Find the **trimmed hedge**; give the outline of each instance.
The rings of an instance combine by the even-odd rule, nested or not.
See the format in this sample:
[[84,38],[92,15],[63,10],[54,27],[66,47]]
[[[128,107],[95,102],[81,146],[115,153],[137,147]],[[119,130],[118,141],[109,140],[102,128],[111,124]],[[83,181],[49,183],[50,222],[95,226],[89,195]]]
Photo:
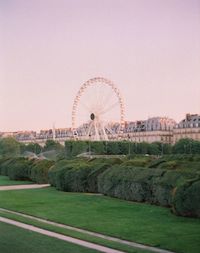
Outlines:
[[16,158],[11,161],[7,167],[7,176],[12,180],[30,180],[30,170],[32,163],[32,161],[25,158],[19,157],[21,158]]
[[54,164],[54,162],[53,161],[45,160],[38,160],[40,161],[35,161],[30,171],[30,179],[35,182],[40,184],[44,183],[48,183],[48,174],[49,170]]
[[80,160],[64,160],[57,162],[54,166],[49,172],[49,180],[51,185],[56,187],[59,190],[67,191],[82,192],[98,192],[98,176],[109,167],[113,164],[119,163],[122,161],[119,159],[93,159],[88,161],[86,160]]
[[98,179],[98,190],[99,192],[109,196],[120,198],[128,200],[142,202],[146,202],[163,206],[172,206],[172,195],[173,189],[188,179],[191,179],[195,177],[194,173],[186,172],[172,171],[161,169],[154,169],[130,167],[124,167],[123,164],[120,166],[114,166],[110,168],[101,174]]
[[19,158],[5,158],[0,160],[0,174],[8,176],[10,179],[15,180],[29,180],[33,181],[37,183],[47,183],[48,181],[48,172],[50,168],[54,163],[53,161],[44,160],[30,159],[22,157],[17,157]]
[[200,177],[196,178],[198,179],[190,180],[188,181],[183,184],[175,189],[174,191],[173,202],[173,209],[172,209],[175,214],[183,216],[196,217],[200,217]]

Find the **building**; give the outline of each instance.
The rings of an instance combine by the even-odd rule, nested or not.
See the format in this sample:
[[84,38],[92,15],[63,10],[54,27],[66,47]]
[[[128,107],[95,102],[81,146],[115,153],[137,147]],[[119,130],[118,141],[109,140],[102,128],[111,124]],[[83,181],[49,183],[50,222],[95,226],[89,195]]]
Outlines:
[[200,115],[196,114],[186,114],[186,117],[178,124],[177,124],[173,130],[173,143],[175,143],[179,140],[185,138],[187,138],[200,141]]
[[[200,140],[200,115],[196,114],[186,114],[186,116],[181,122],[177,124],[174,120],[167,117],[153,117],[146,120],[135,121],[125,122],[123,130],[121,131],[119,123],[110,123],[107,125],[105,130],[109,140],[115,141],[116,140],[128,140],[134,142],[146,142],[150,143],[155,142],[159,142],[172,144],[183,138],[189,138],[195,140]],[[72,128],[53,128],[46,130],[41,130],[38,134],[34,131],[5,132],[1,132],[0,135],[1,138],[6,137],[14,137],[18,141],[26,143],[35,142],[39,143],[40,145],[44,145],[47,140],[55,140],[63,144],[68,140],[74,140],[74,134]],[[75,130],[80,140],[84,140],[88,139],[87,133],[90,125],[86,123]],[[92,137],[89,138],[92,140]]]

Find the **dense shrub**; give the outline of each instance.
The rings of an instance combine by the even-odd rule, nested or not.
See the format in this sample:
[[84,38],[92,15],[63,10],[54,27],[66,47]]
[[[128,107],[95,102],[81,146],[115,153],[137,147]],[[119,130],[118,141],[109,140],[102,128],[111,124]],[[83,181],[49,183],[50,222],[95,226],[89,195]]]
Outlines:
[[98,176],[100,175],[109,168],[113,166],[112,165],[116,164],[120,164],[122,162],[118,159],[108,159],[110,160],[98,161],[92,163],[92,164],[90,173],[88,174],[87,181],[88,192],[98,192]]
[[40,184],[43,183],[48,183],[48,172],[51,166],[53,166],[54,162],[53,161],[45,160],[37,160],[33,165],[30,172],[30,179],[35,182]]
[[156,168],[161,164],[166,162],[166,159],[160,158],[162,159],[156,159],[151,162],[148,167],[151,168]]
[[7,167],[8,169],[10,162],[11,164],[13,159],[9,158],[1,158],[0,161],[0,174],[3,175],[7,176]]
[[136,156],[132,158],[132,159],[124,161],[123,165],[125,166],[140,167],[148,167],[151,162],[154,161],[154,158],[150,156]]
[[104,172],[99,176],[98,187],[99,192],[103,193],[103,194],[124,199],[129,200],[141,202],[147,202],[157,204],[164,206],[172,206],[172,192],[175,187],[183,182],[188,179],[194,178],[195,174],[187,172],[172,171],[161,169],[135,168],[137,167],[124,166],[123,164],[120,166],[114,166],[110,168]]
[[33,161],[34,160],[29,160],[25,158],[21,157],[11,160],[11,161],[7,167],[7,175],[8,175],[10,179],[15,180],[30,180],[30,171]]
[[48,181],[48,171],[50,168],[54,163],[53,161],[43,160],[34,159],[30,159],[22,157],[17,157],[19,158],[5,158],[0,160],[0,173],[1,175],[5,175],[14,180],[30,180],[39,183],[47,183]]
[[75,191],[82,192],[87,191],[86,182],[87,177],[90,171],[90,166],[85,164],[87,163],[69,163],[71,162],[66,163],[62,162],[61,164],[60,162],[60,167],[61,168],[53,169],[49,172],[50,183],[54,186],[59,190],[68,191]]
[[188,181],[183,184],[175,189],[173,199],[173,210],[175,214],[183,216],[196,217],[200,217],[200,177],[196,178],[198,179],[190,180]]
[[80,160],[62,160],[56,163],[53,167],[49,172],[49,181],[51,185],[56,187],[59,190],[67,191],[84,192],[98,192],[98,176],[109,167],[113,164],[121,163],[121,159],[92,159],[88,161],[86,160]]

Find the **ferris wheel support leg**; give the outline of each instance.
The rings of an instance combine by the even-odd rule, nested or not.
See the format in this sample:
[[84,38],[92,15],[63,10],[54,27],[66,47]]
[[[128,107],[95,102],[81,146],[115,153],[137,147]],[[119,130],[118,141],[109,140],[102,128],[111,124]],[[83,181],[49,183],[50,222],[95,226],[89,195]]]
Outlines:
[[96,122],[94,122],[95,134],[95,140],[100,141],[99,130],[98,131]]

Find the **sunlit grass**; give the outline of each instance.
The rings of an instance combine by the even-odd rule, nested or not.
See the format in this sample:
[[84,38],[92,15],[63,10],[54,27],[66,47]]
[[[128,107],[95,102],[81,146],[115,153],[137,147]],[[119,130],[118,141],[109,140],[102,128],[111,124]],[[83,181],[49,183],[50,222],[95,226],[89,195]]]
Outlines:
[[124,201],[103,196],[91,195],[76,193],[57,192],[54,188],[46,188],[48,189],[24,190],[1,192],[0,197],[0,205],[1,207],[22,212],[70,225],[129,240],[175,251],[185,253],[197,253],[200,249],[200,242],[199,238],[200,230],[200,219],[194,219],[190,218],[178,217],[171,213],[169,209],[151,205]]

